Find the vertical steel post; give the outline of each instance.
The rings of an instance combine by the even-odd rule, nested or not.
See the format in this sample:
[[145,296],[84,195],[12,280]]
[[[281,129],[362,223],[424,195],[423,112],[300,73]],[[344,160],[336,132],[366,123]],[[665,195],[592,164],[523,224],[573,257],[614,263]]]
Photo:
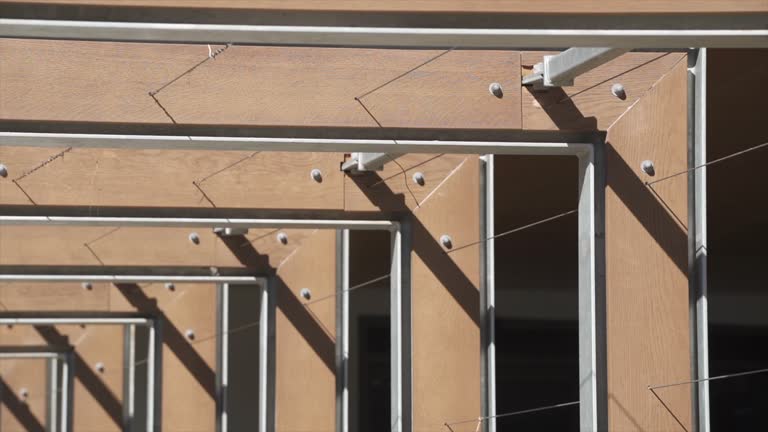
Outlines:
[[[691,322],[691,354],[692,380],[709,378],[708,345],[707,261],[707,194],[706,167],[702,166],[706,161],[706,106],[707,84],[706,79],[707,57],[706,48],[690,50],[688,54],[688,166],[690,170],[688,176],[688,250],[690,306]],[[693,431],[710,432],[709,398],[709,381],[702,381],[691,386]],[[693,169],[698,166],[702,168]]]
[[580,389],[580,431],[596,432],[607,430],[606,348],[605,291],[604,224],[604,166],[602,142],[589,150],[579,155],[579,198],[578,209],[579,277],[578,299],[579,309],[579,367]]

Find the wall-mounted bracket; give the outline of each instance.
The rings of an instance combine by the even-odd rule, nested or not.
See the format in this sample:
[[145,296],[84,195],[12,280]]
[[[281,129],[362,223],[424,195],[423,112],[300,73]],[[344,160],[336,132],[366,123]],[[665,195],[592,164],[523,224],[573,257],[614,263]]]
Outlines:
[[400,154],[378,153],[367,152],[360,152],[356,153],[351,153],[351,159],[342,164],[341,170],[349,173],[373,171],[378,171],[382,170],[385,164],[403,155]]
[[629,48],[579,47],[569,49],[559,54],[544,56],[542,62],[534,65],[533,73],[523,78],[522,84],[526,86],[532,86],[536,88],[551,87],[572,86],[576,77],[589,71],[627,52]]

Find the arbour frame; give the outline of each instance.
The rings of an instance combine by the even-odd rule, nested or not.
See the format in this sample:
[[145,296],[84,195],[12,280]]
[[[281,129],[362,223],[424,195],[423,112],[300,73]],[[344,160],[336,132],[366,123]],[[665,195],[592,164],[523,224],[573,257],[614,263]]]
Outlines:
[[[68,432],[72,430],[71,417],[74,389],[73,381],[74,365],[72,347],[66,346],[0,346],[0,360],[16,360],[43,359],[47,362],[46,366],[47,370],[46,377],[47,384],[46,405],[46,432]],[[0,389],[0,393],[5,390]]]
[[[542,155],[576,155],[580,160],[579,233],[579,319],[581,394],[581,429],[594,431],[607,429],[607,413],[604,376],[605,368],[604,263],[603,227],[604,221],[602,148],[594,143],[515,143],[464,141],[459,142],[326,139],[256,138],[72,134],[52,134],[1,132],[0,145],[188,149],[409,153],[407,152]],[[686,48],[692,46],[723,47],[768,47],[768,31],[764,29],[646,29],[642,30],[604,29],[578,30],[544,29],[447,29],[208,25],[200,24],[124,23],[0,19],[0,37],[118,40],[153,42],[223,42],[232,43],[316,46],[418,47],[489,48],[511,49],[515,47],[554,48],[571,45],[640,48]],[[706,312],[706,235],[705,170],[701,169],[689,173],[689,213],[691,220],[689,235],[689,274],[691,278],[693,379],[707,377]],[[706,84],[705,79],[706,49],[689,50],[695,60],[689,67],[689,168],[705,161]],[[695,412],[703,419],[697,426],[697,430],[708,431],[708,406],[706,386],[705,381],[692,389]],[[4,217],[0,223],[85,223],[70,217]],[[409,405],[402,413],[400,430],[409,430],[410,409]],[[491,393],[484,389],[484,415],[489,415]],[[484,269],[486,285],[493,270],[492,259]],[[487,309],[482,309],[483,331],[487,331]],[[490,239],[486,244],[486,263],[493,243]],[[493,369],[486,355],[484,367]],[[230,226],[238,226],[236,221],[224,220]],[[85,224],[102,223],[94,218]],[[402,388],[408,396],[411,388]],[[487,285],[482,294],[488,296]],[[142,222],[151,224],[150,217]]]
[[[410,358],[410,275],[409,271],[410,251],[407,238],[402,235],[404,223],[382,220],[287,219],[222,219],[216,218],[66,217],[31,217],[0,216],[0,225],[58,224],[84,226],[122,226],[241,228],[305,228],[336,229],[338,239],[336,244],[337,268],[337,330],[343,334],[337,347],[337,429],[347,424],[348,412],[346,366],[348,348],[349,230],[385,230],[391,232],[390,313],[392,317],[391,334],[392,353],[391,366],[391,417],[394,424],[401,425],[410,421],[410,414],[404,411],[410,403],[410,379],[408,375]],[[227,404],[223,393],[228,381],[227,361],[228,355],[228,293],[230,285],[258,285],[261,293],[259,316],[259,349],[258,430],[262,432],[274,430],[275,334],[274,327],[275,297],[274,290],[269,290],[270,278],[254,276],[185,276],[175,275],[79,274],[54,274],[28,273],[0,274],[0,282],[86,282],[137,283],[160,282],[193,283],[216,283],[218,288],[218,308],[217,355],[221,362],[217,375],[217,430],[227,432]],[[131,419],[134,405],[133,383],[135,367],[135,324],[149,325],[149,338],[147,384],[147,409],[146,430],[161,431],[159,400],[155,397],[160,367],[158,351],[162,344],[161,332],[156,327],[160,318],[141,318],[130,314],[108,313],[88,318],[75,313],[56,316],[52,314],[0,314],[0,323],[25,324],[121,324],[125,326],[126,349],[125,368],[127,373],[124,377],[128,398],[126,418]]]

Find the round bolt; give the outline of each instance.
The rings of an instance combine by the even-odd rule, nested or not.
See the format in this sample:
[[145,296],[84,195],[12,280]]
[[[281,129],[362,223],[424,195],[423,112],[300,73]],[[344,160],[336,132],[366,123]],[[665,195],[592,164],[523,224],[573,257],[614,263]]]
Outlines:
[[210,267],[209,268],[210,274],[213,276],[218,276],[220,275],[218,267],[212,267],[214,266]]
[[288,243],[288,238],[287,234],[283,232],[279,232],[277,235],[277,241],[284,245]]
[[453,246],[452,242],[452,238],[449,235],[445,234],[440,237],[440,241],[443,246],[447,249],[451,249]]
[[421,186],[425,186],[425,177],[423,173],[421,172],[417,172],[413,174],[413,181],[417,184]]
[[105,366],[103,362],[97,362],[95,366],[95,369],[100,373],[104,373],[105,371]]
[[93,288],[92,284],[89,282],[83,282],[81,285],[83,289],[91,291]]
[[171,283],[165,283],[165,288],[170,291],[175,291],[175,284]]
[[187,329],[185,333],[185,336],[190,340],[194,340],[195,338],[195,334],[194,330],[190,329]]
[[498,98],[502,98],[503,96],[503,89],[501,85],[501,84],[495,82],[490,84],[489,89],[490,93]]
[[7,167],[3,164],[0,164],[0,177],[4,177],[3,178],[7,177],[8,173]]
[[320,170],[316,168],[311,170],[311,178],[315,181],[319,183],[321,183],[323,179],[321,170]]
[[193,232],[189,234],[189,241],[196,245],[200,243],[200,238],[198,234],[199,233]]
[[303,288],[302,290],[301,288],[300,294],[303,298],[307,300],[311,299],[311,291],[307,288]]
[[641,168],[643,172],[650,176],[654,176],[655,174],[655,168],[653,162],[650,160],[644,160],[641,164]]
[[29,390],[26,388],[24,387],[19,390],[19,394],[22,400],[27,400],[29,396]]
[[10,330],[12,330],[14,326],[12,325],[14,324],[7,324],[7,328]]
[[625,100],[627,96],[626,95],[626,91],[623,85],[619,83],[616,83],[612,85],[611,89],[611,93],[618,98],[622,100]]

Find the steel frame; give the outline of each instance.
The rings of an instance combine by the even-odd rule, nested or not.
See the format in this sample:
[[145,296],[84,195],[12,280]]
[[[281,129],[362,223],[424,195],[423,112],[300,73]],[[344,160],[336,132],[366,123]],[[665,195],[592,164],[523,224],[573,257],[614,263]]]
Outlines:
[[[411,422],[410,402],[411,398],[410,372],[410,250],[402,231],[407,222],[372,220],[280,219],[178,218],[95,217],[68,217],[46,216],[39,217],[13,216],[0,216],[0,225],[140,226],[167,227],[226,227],[247,228],[258,227],[287,228],[332,228],[346,234],[346,246],[337,247],[337,254],[345,263],[338,289],[342,299],[337,306],[337,313],[343,317],[342,335],[348,335],[348,238],[350,229],[390,231],[392,236],[391,300],[392,386],[392,431],[409,431]],[[177,282],[182,283],[218,283],[223,295],[218,305],[222,320],[219,325],[226,329],[228,318],[224,312],[228,301],[228,285],[237,284],[259,285],[262,291],[259,358],[260,384],[258,403],[259,419],[258,431],[263,432],[274,430],[272,378],[274,367],[269,359],[273,356],[274,343],[270,343],[274,333],[271,316],[275,307],[274,296],[269,294],[269,282],[263,277],[249,276],[103,275],[20,274],[0,274],[0,282],[86,282],[101,281],[115,283]],[[87,319],[61,316],[56,323],[99,324],[114,323],[127,325],[125,346],[134,353],[135,325],[144,323],[143,318],[116,318],[100,317]],[[336,348],[344,353],[338,376],[344,376],[339,388],[343,395],[347,395],[346,358],[349,342],[346,336]],[[227,405],[223,393],[219,392],[217,419],[217,430],[227,432]],[[227,363],[228,335],[222,330],[218,349],[222,365]],[[134,406],[132,381],[126,384],[129,397],[124,416],[129,425]],[[342,406],[344,411],[337,414],[342,431],[348,431],[348,400],[345,396]],[[0,324],[8,321],[14,323],[47,323],[50,319],[29,317],[22,322],[12,318],[3,319],[0,314]],[[148,410],[147,430],[159,430],[158,417]],[[126,369],[130,378],[135,372],[135,358],[128,357]],[[226,366],[218,378],[220,388],[228,383]],[[148,371],[148,389],[154,389],[155,373]],[[150,345],[154,346],[160,339],[150,329]],[[148,394],[148,406],[155,403]]]
[[0,346],[0,360],[7,359],[47,359],[47,399],[46,432],[71,432],[71,405],[73,400],[74,390],[73,382],[71,378],[74,366],[72,347],[42,346]]
[[[155,413],[159,408],[155,401],[155,381],[160,370],[159,366],[158,339],[156,334],[160,323],[155,318],[131,313],[106,313],[102,314],[66,313],[8,312],[2,312],[0,316],[0,325],[58,325],[73,324],[96,325],[122,325],[126,327],[133,327],[137,325],[146,326],[149,330],[147,365],[147,416],[146,431],[156,431]],[[72,430],[72,407],[74,380],[74,362],[70,359],[62,364],[62,388],[68,388],[68,393],[63,398],[60,411],[61,423],[60,432],[68,432]],[[124,386],[133,388],[134,382],[125,374],[124,379]],[[124,365],[125,370],[134,369],[135,358],[130,362]],[[132,398],[127,405],[133,406],[134,402]],[[73,357],[73,351],[69,350],[68,356]]]
[[[225,432],[229,431],[228,410],[228,400],[226,391],[229,381],[229,293],[231,283],[222,283],[217,285],[217,307],[218,311],[217,324],[217,423],[216,431]],[[258,415],[257,431],[262,432],[268,431],[267,424],[267,400],[272,395],[267,380],[267,372],[270,346],[268,342],[269,320],[268,310],[270,299],[269,283],[267,278],[261,277],[252,285],[258,285],[260,294],[259,323],[259,345],[258,358],[259,384],[257,409]]]
[[528,48],[556,48],[568,46],[599,46],[629,48],[687,48],[693,46],[724,48],[768,47],[768,30],[763,28],[749,29],[588,29],[497,29],[375,27],[303,26],[163,23],[13,19],[1,18],[0,23],[0,37],[172,43],[219,43],[349,47],[495,49]]
[[[107,41],[217,43],[351,47],[492,49],[579,47],[597,46],[611,48],[684,48],[695,46],[718,48],[768,47],[768,29],[642,30],[476,29],[334,27],[143,23],[0,19],[0,37],[69,39]],[[586,430],[604,430],[607,426],[604,374],[604,269],[602,173],[603,167],[601,148],[587,143],[519,143],[456,141],[420,141],[207,137],[75,134],[53,134],[1,132],[0,145],[67,147],[89,147],[292,151],[370,152],[398,154],[407,153],[452,153],[540,155],[572,154],[579,156],[581,169],[579,212],[580,274],[579,280],[580,372],[584,384],[581,388],[581,429]],[[706,175],[704,169],[694,171],[691,203],[696,220],[692,269],[696,275],[695,332],[696,373],[698,377],[707,377],[706,300],[706,222],[705,205]],[[693,107],[696,121],[692,134],[693,161],[705,161],[705,50],[699,50],[698,62],[690,71],[699,78],[689,95],[689,107]],[[698,412],[703,420],[698,428],[706,430],[708,414],[707,387],[703,382],[697,387]],[[72,218],[48,218],[47,222],[12,217],[18,223],[76,223]],[[231,220],[224,220],[215,226],[241,226]],[[410,388],[401,402],[410,409]],[[408,372],[405,358],[401,357],[403,369]],[[144,218],[141,223],[153,224],[151,218]],[[407,430],[406,419],[402,418],[403,430]]]
[[[579,266],[578,299],[580,409],[580,431],[607,431],[607,394],[605,370],[603,366],[605,362],[604,259],[604,201],[602,145],[585,146],[581,151],[560,153],[578,157],[579,163],[578,235],[579,249]],[[481,315],[484,319],[481,326],[485,382],[482,390],[484,406],[483,417],[489,417],[485,427],[488,432],[496,432],[495,381],[496,376],[494,314],[495,303],[494,200],[494,155],[487,155],[484,160],[481,220],[484,226],[481,231],[487,240],[481,256],[484,270],[483,294],[481,298]]]

